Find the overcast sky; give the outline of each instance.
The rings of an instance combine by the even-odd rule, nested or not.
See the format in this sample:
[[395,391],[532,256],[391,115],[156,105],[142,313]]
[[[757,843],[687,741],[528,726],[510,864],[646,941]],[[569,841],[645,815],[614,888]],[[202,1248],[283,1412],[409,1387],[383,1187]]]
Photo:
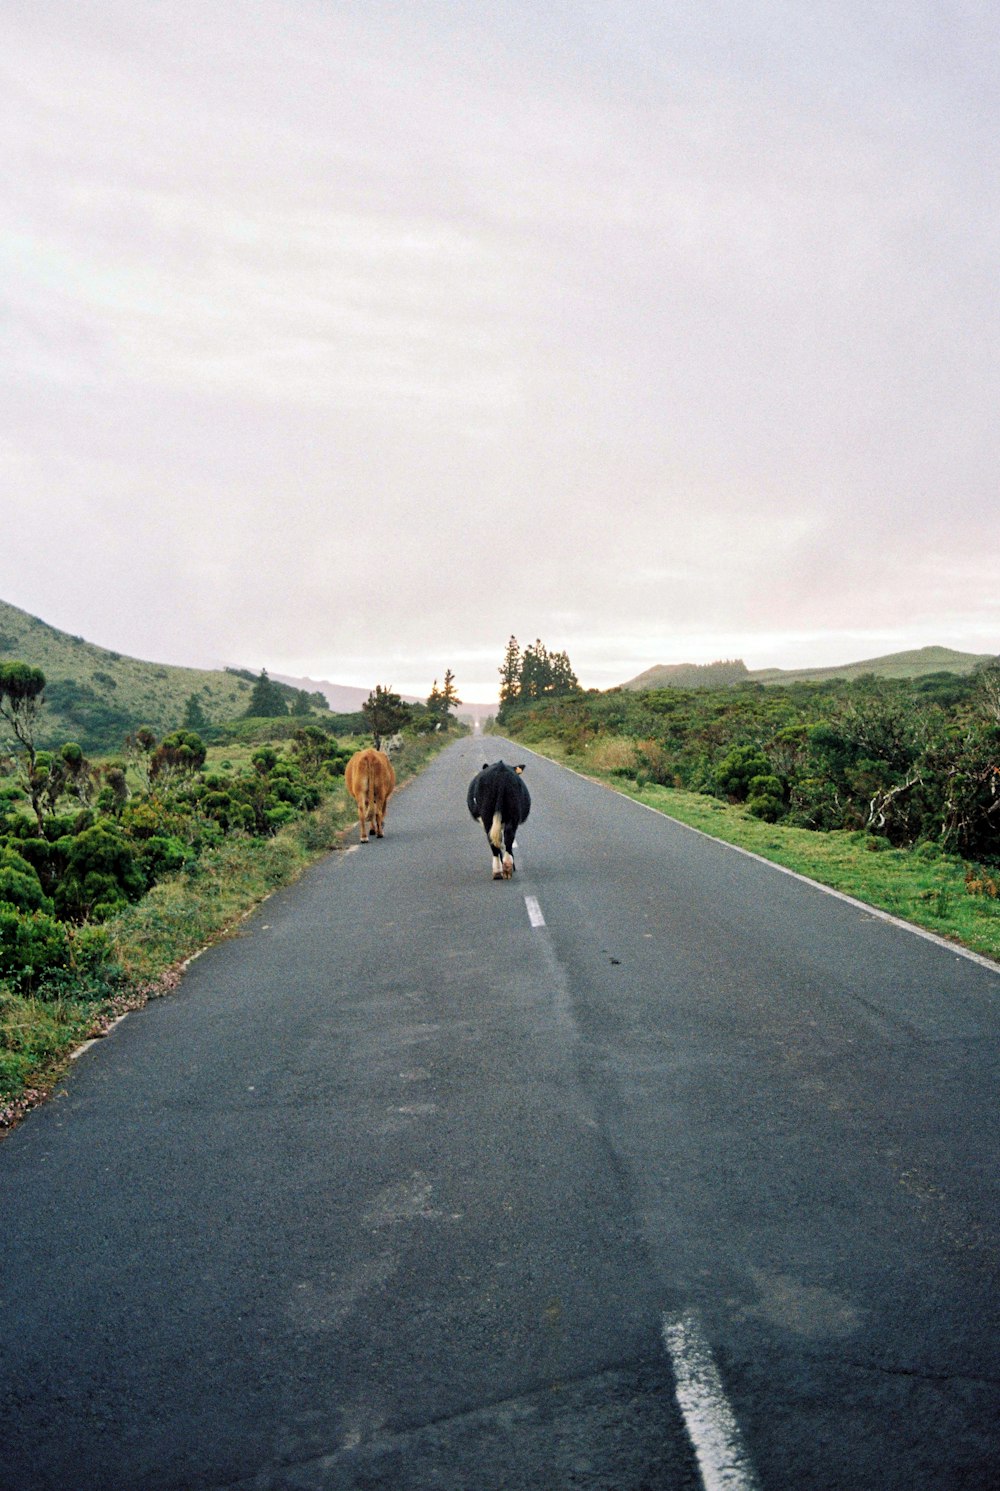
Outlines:
[[750,668],[843,662],[930,643],[1000,653],[998,190],[1000,11],[981,0],[546,0],[4,0],[0,8],[0,501],[0,597],[90,641],[150,660],[197,665],[234,664],[424,695],[449,666],[466,700],[491,698],[508,636],[567,652],[584,686],[609,687],[654,664],[742,656]]

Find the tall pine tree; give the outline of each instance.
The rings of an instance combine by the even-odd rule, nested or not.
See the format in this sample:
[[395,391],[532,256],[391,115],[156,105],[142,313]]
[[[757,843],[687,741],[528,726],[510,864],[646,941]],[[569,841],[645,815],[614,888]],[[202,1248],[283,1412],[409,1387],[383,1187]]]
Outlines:
[[516,702],[519,696],[520,688],[521,654],[517,637],[512,634],[508,642],[503,662],[499,670],[500,680],[498,721],[502,723],[510,706]]
[[248,718],[275,718],[287,716],[288,710],[283,692],[280,686],[269,679],[266,670],[262,669],[261,673],[254,686],[245,715]]

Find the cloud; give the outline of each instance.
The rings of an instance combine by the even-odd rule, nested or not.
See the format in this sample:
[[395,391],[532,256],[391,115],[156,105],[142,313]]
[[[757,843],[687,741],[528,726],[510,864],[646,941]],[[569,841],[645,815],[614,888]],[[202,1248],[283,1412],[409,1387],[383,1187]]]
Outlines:
[[179,0],[140,10],[111,0],[11,0],[0,23],[10,213],[0,239],[0,449],[21,517],[9,529],[9,600],[117,649],[178,661],[211,658],[419,691],[451,665],[465,693],[491,687],[509,633],[567,649],[582,678],[616,681],[651,663],[747,653],[758,666],[882,637],[1000,647],[995,600],[996,223],[984,167],[997,126],[984,50],[998,24],[971,14],[940,28],[930,14],[895,5],[792,14],[786,8],[583,3],[506,8],[261,3],[243,11]]

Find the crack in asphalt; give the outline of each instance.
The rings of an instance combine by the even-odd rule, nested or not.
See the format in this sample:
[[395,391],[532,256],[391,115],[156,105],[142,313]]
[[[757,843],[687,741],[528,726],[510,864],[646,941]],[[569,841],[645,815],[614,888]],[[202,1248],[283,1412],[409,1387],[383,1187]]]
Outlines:
[[[484,1414],[527,1411],[553,1394],[575,1390],[623,1375],[647,1376],[649,1380],[644,1389],[646,1396],[655,1388],[663,1397],[665,1409],[673,1406],[673,1375],[666,1357],[633,1357],[576,1375],[563,1375],[544,1380],[516,1395],[484,1400],[478,1404],[433,1416],[425,1420],[393,1430],[388,1429],[349,1445],[342,1444],[323,1452],[275,1462],[271,1466],[235,1480],[214,1483],[203,1491],[268,1491],[277,1477],[314,1467],[332,1471],[362,1456],[384,1454],[398,1449],[421,1434],[450,1425],[474,1420]],[[185,1483],[175,1487],[173,1491],[188,1491]],[[635,1395],[640,1395],[637,1383]]]

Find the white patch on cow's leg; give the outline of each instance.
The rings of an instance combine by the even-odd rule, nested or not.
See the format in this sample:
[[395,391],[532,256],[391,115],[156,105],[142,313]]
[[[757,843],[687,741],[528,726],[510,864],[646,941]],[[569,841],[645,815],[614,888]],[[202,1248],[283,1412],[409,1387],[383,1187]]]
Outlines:
[[503,879],[511,879],[514,871],[514,862],[510,852],[505,852],[502,863]]
[[500,813],[495,811],[491,826],[488,833],[489,841],[498,856],[503,846],[503,825]]
[[504,878],[502,863],[500,856],[496,854],[493,857],[493,880],[500,880]]

